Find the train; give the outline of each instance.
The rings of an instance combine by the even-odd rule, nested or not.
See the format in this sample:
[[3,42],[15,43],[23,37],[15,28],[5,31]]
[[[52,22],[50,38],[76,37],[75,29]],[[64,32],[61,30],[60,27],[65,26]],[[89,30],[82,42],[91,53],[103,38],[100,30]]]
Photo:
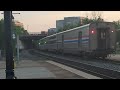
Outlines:
[[78,55],[82,57],[87,56],[87,57],[104,58],[104,59],[109,55],[115,52],[116,48],[116,32],[115,25],[111,22],[95,22],[88,24],[71,29],[61,32],[48,36],[45,37],[39,40],[39,49],[44,51],[48,51],[59,52],[63,54],[67,53],[75,55]]

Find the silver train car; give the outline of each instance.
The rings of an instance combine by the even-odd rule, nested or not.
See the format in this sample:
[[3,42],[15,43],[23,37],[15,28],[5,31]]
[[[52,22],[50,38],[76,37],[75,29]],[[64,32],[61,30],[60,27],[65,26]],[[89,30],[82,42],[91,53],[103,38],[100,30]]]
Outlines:
[[76,54],[80,56],[96,57],[100,57],[104,58],[108,55],[114,52],[116,48],[116,31],[113,23],[111,22],[95,22],[97,23],[93,23],[85,25],[68,30],[58,33],[48,36],[44,38],[40,39],[40,47],[39,45],[40,50],[52,51],[64,53]]

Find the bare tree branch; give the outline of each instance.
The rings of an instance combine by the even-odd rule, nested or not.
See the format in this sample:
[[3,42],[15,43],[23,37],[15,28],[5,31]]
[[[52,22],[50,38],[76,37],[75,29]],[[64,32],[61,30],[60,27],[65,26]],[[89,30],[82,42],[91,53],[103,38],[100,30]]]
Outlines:
[[102,11],[92,11],[91,14],[93,19],[96,20],[99,18],[101,18],[103,13]]

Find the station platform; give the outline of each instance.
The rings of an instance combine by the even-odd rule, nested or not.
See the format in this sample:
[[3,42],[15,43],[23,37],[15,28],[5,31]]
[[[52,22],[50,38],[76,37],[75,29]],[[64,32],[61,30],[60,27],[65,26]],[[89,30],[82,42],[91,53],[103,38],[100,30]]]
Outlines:
[[[83,72],[72,68],[66,66],[52,61],[51,60],[41,61],[37,60],[39,61],[27,60],[23,60],[19,61],[16,65],[15,70],[14,68],[15,75],[17,78],[18,79],[100,79],[99,77],[93,76],[89,74]],[[0,61],[0,79],[5,79],[6,74],[5,73],[5,63],[4,61]]]
[[[67,78],[72,79],[84,79],[84,77],[82,77],[73,73],[72,73],[57,66],[49,63],[45,61],[41,61],[25,60],[21,60],[23,61],[19,61],[15,66],[16,66],[14,70],[15,74],[15,76],[19,79],[69,79]],[[0,79],[3,79],[7,78],[4,76],[6,76],[5,71],[5,63],[4,61],[0,61]]]

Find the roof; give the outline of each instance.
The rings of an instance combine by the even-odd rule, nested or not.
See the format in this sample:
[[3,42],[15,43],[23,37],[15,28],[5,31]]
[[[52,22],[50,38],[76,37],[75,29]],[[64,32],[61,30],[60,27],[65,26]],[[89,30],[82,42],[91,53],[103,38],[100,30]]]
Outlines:
[[76,29],[82,28],[90,25],[91,24],[87,24],[82,26],[81,26],[71,29],[61,32],[55,34],[42,38],[43,39],[53,36],[59,34],[67,32],[72,31]]
[[[82,28],[90,25],[94,23],[97,23],[95,22],[81,26],[71,29],[61,32],[55,34],[42,38],[43,39],[53,36],[59,34],[67,32],[72,31],[76,29]],[[106,23],[113,23],[111,22],[103,22]],[[99,23],[103,23],[101,22],[96,22]]]

